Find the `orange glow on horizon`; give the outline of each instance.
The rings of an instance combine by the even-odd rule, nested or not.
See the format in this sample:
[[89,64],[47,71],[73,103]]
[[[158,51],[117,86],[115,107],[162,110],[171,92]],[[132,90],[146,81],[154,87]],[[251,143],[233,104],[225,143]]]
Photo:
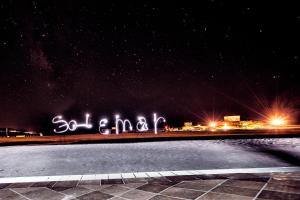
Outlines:
[[223,128],[225,130],[229,130],[230,128],[230,126],[226,123],[224,123]]
[[283,126],[288,124],[288,122],[287,117],[281,116],[274,116],[270,118],[270,122],[269,120],[270,125],[275,126]]
[[298,112],[297,108],[295,107],[295,103],[292,101],[285,98],[279,98],[279,97],[271,104],[265,110],[265,123],[271,126],[270,128],[274,127],[282,127],[293,124],[296,120]]
[[213,121],[209,122],[209,127],[212,128],[216,128],[217,126],[217,122]]

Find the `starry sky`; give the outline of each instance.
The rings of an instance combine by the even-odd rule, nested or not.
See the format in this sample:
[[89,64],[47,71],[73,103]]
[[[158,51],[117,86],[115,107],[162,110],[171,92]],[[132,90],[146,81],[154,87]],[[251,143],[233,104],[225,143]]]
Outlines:
[[243,1],[232,2],[215,0],[203,1],[199,3],[167,1],[163,3],[112,1],[77,1],[65,0],[43,1],[9,1],[5,0],[0,2],[0,68],[0,127],[26,128],[36,130],[47,129],[54,115],[59,114],[75,118],[83,118],[83,113],[90,112],[94,121],[105,115],[111,118],[117,112],[134,120],[134,116],[141,113],[149,116],[155,111],[166,117],[171,125],[181,125],[185,121],[201,122],[213,114],[217,116],[240,114],[245,119],[258,117],[258,113],[264,110],[263,106],[271,105],[275,98],[284,99],[297,108],[299,104],[300,85],[299,78],[300,51],[299,38],[300,12],[296,4],[282,2],[278,5],[274,2],[266,4]]

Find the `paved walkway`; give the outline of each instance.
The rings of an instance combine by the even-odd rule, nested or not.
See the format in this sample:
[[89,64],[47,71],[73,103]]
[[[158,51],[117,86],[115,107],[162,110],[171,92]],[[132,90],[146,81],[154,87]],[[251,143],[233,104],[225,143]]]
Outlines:
[[300,172],[277,172],[275,173],[263,173],[223,174],[198,175],[166,176],[142,178],[98,179],[93,178],[90,180],[87,178],[74,181],[52,181],[19,183],[0,183],[0,199],[36,200],[45,199],[49,200],[64,199],[101,199],[120,200],[124,199],[141,200],[168,200],[191,199],[199,199],[245,200],[258,199],[256,200],[273,199],[292,200],[300,199]]
[[62,145],[12,146],[0,147],[0,177],[13,177],[59,175],[105,174],[131,172],[166,171],[191,170],[217,169],[255,168],[278,167],[299,167],[300,163],[300,138],[284,138],[270,139],[267,138],[263,139],[202,140],[172,141],[125,143],[82,144],[72,145]]

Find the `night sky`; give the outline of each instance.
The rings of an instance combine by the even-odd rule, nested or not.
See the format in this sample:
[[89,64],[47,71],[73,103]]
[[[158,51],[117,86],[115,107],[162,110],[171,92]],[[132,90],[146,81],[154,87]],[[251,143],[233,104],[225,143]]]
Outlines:
[[261,113],[277,99],[299,109],[300,76],[298,70],[300,66],[300,17],[299,6],[284,1],[279,4],[271,1],[267,4],[239,1],[231,4],[227,1],[211,0],[193,4],[186,1],[179,3],[172,1],[158,4],[146,2],[129,3],[94,1],[4,1],[0,1],[0,68],[0,127],[8,127],[47,130],[53,116],[58,114],[82,120],[84,112],[90,112],[94,121],[105,115],[112,119],[114,114],[118,113],[135,121],[136,114],[143,114],[148,117],[155,111],[167,118],[170,125],[181,125],[185,121],[201,122],[213,113],[221,117],[225,114],[240,114],[245,119],[259,118]]

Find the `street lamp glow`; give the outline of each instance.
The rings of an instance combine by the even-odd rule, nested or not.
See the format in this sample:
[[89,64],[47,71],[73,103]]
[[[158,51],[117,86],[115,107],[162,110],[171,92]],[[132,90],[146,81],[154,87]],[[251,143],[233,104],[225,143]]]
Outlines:
[[216,128],[217,124],[218,123],[214,121],[210,121],[212,122],[209,122],[209,127],[212,128]]
[[296,119],[298,111],[293,102],[289,100],[280,98],[276,98],[276,100],[273,104],[266,108],[265,114],[264,114],[266,117],[266,124],[267,124],[272,127],[269,128],[272,128],[281,127],[281,128],[287,125],[294,123]]
[[223,129],[225,130],[229,130],[230,128],[230,126],[226,123],[223,124]]
[[276,126],[283,126],[287,124],[287,120],[283,117],[273,117],[272,119],[271,117],[270,123],[271,125]]

